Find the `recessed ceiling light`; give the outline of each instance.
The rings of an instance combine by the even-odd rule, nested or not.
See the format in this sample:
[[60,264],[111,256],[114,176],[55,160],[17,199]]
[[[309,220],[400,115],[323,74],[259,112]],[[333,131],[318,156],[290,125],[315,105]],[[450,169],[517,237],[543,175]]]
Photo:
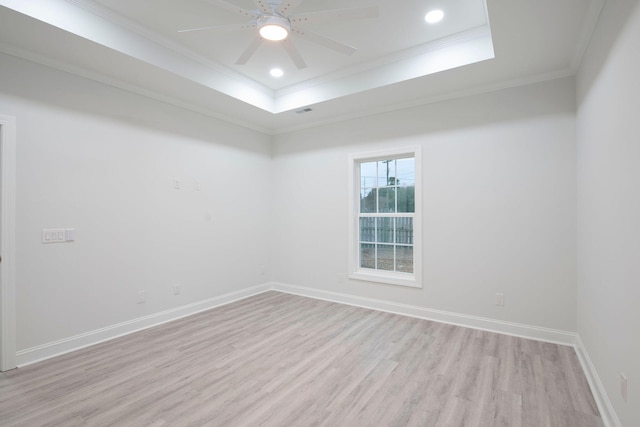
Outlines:
[[270,71],[270,75],[275,78],[278,78],[283,76],[284,75],[284,71],[282,69],[278,68],[272,68]]
[[425,17],[425,21],[430,24],[434,24],[440,22],[443,18],[445,13],[441,10],[437,9],[431,11],[427,13]]

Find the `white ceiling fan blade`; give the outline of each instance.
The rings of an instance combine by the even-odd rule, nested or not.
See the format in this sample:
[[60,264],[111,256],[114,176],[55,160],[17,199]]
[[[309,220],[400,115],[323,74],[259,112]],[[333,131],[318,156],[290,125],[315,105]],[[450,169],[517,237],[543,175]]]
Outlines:
[[254,0],[254,2],[260,11],[261,11],[266,14],[270,14],[274,12],[273,11],[271,7],[268,2],[269,1],[263,0]]
[[178,30],[178,34],[179,33],[198,31],[206,30],[225,31],[231,31],[242,30],[251,28],[255,28],[257,26],[251,23],[249,24],[238,24],[218,26],[213,26],[203,27],[184,29]]
[[297,67],[298,69],[302,69],[307,67],[307,65],[296,47],[290,39],[289,37],[281,42],[284,48],[289,56]]
[[247,62],[253,55],[258,48],[259,48],[263,41],[262,37],[257,36],[246,49],[238,59],[236,62],[237,65],[245,65]]
[[289,16],[293,10],[294,10],[305,0],[281,0],[280,5],[276,8],[276,12],[284,16]]
[[228,2],[224,0],[204,0],[209,3],[220,7],[221,8],[233,13],[238,13],[245,16],[253,18],[259,17],[260,13],[256,11],[249,10]]
[[350,46],[310,31],[298,29],[297,28],[292,30],[293,33],[306,39],[307,40],[325,47],[338,52],[342,53],[346,55],[351,55],[358,50],[354,47]]
[[318,23],[330,21],[334,21],[344,19],[356,19],[377,18],[379,15],[379,9],[377,5],[367,7],[344,9],[340,9],[320,11],[294,15],[289,17],[291,24]]

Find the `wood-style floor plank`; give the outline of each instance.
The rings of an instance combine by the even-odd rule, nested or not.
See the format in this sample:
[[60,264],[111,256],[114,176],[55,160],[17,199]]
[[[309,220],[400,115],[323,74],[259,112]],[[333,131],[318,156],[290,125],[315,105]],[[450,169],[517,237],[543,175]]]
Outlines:
[[222,426],[420,426],[599,427],[603,425],[585,377],[572,348],[269,291],[244,300],[0,375],[0,426]]

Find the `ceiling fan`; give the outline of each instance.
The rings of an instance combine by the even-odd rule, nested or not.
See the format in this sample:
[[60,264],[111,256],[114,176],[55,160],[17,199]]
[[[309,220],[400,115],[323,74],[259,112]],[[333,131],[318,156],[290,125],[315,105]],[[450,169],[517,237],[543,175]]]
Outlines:
[[227,10],[251,18],[249,22],[242,24],[202,27],[179,30],[178,32],[189,32],[207,30],[229,31],[249,29],[257,29],[258,31],[254,39],[236,61],[237,65],[245,65],[264,41],[278,42],[282,45],[290,58],[299,69],[308,67],[302,56],[289,36],[292,34],[335,51],[348,55],[352,54],[358,49],[302,28],[298,26],[305,23],[332,22],[343,19],[353,19],[374,18],[378,16],[378,5],[373,6],[343,9],[327,10],[297,14],[291,14],[304,0],[253,0],[258,10],[249,10],[223,0],[206,0],[209,2]]

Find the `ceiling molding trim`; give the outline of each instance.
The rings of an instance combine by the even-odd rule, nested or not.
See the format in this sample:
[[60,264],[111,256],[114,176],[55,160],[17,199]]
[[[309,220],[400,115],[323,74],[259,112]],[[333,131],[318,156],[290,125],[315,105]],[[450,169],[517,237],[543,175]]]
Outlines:
[[[366,73],[379,74],[379,68],[403,61],[408,62],[417,57],[422,58],[432,53],[443,49],[452,48],[469,41],[483,39],[491,41],[491,36],[487,14],[486,24],[388,55],[384,57],[341,70],[316,79],[312,79],[275,91],[247,77],[242,76],[229,68],[196,54],[182,46],[167,39],[159,34],[148,29],[112,10],[101,5],[93,0],[64,0],[90,13],[162,46],[185,57],[226,75],[253,89],[269,93],[275,104],[275,108],[265,108],[251,103],[244,99],[239,100],[256,106],[274,114],[292,110],[313,104],[302,97],[293,95],[305,90],[332,83],[341,83],[338,81],[348,77]],[[283,96],[303,100],[282,110],[279,105],[287,103],[282,101]],[[333,99],[352,94],[352,90],[335,92],[329,99]],[[359,91],[369,90],[375,87],[363,86]],[[396,83],[403,80],[397,79],[390,83]],[[222,92],[238,99],[233,94]],[[360,83],[364,79],[356,78]],[[487,13],[486,2],[484,8]],[[420,74],[418,77],[428,74]]]
[[276,98],[276,111],[280,113],[357,93],[414,79],[494,58],[494,52],[491,34],[488,30],[479,32],[475,31],[470,39],[460,40],[454,44],[441,44],[439,48],[429,49],[421,55],[404,58],[358,74],[348,75],[340,80],[299,90],[286,95],[281,95]]
[[[207,59],[118,13],[92,0],[33,0],[28,7],[18,0],[0,0],[14,10],[143,62],[149,64],[273,114],[279,113],[383,86],[465,65],[494,57],[491,34],[488,24],[393,54],[334,73],[328,76],[303,82],[278,91],[271,89],[216,62]],[[477,45],[463,49],[465,42],[484,40],[487,46]],[[444,53],[446,49],[457,50],[453,55]]]
[[420,98],[407,102],[394,104],[386,106],[362,110],[352,114],[345,114],[324,120],[308,124],[292,126],[273,131],[272,135],[281,135],[309,129],[316,128],[357,119],[389,113],[436,103],[489,93],[507,89],[570,77],[574,77],[575,73],[570,69],[566,69],[553,72],[530,76],[523,78],[487,85],[479,87],[446,94]]
[[334,82],[356,74],[361,74],[401,61],[428,54],[443,49],[456,46],[458,44],[470,41],[491,37],[490,28],[485,25],[467,30],[420,45],[387,55],[372,61],[366,62],[313,79],[310,79],[297,84],[285,87],[276,91],[276,98],[283,96],[289,95],[298,91]]
[[604,6],[605,0],[591,0],[585,19],[582,26],[577,44],[576,50],[570,64],[571,68],[575,74],[581,66],[584,56],[590,44]]
[[269,93],[273,96],[273,90],[259,83],[252,79],[240,74],[218,62],[209,59],[197,54],[181,45],[173,42],[161,35],[142,26],[118,13],[99,4],[92,0],[65,0],[65,1],[85,10],[90,13],[108,21],[115,25],[125,29],[179,54],[189,59],[199,63],[228,77],[236,80],[245,85],[252,86],[257,90],[265,91]]
[[0,53],[15,57],[33,63],[112,87],[127,92],[193,112],[233,125],[268,135],[272,135],[272,130],[267,128],[220,113],[207,108],[200,107],[190,103],[132,84],[78,67],[74,66],[37,54],[2,43],[0,43]]
[[143,62],[237,99],[266,111],[273,112],[274,108],[273,91],[255,83],[247,85],[237,78],[230,78],[198,62],[186,57],[179,52],[170,49],[125,27],[122,27],[67,0],[32,0],[27,2],[16,0],[0,0],[1,5],[35,19]]

